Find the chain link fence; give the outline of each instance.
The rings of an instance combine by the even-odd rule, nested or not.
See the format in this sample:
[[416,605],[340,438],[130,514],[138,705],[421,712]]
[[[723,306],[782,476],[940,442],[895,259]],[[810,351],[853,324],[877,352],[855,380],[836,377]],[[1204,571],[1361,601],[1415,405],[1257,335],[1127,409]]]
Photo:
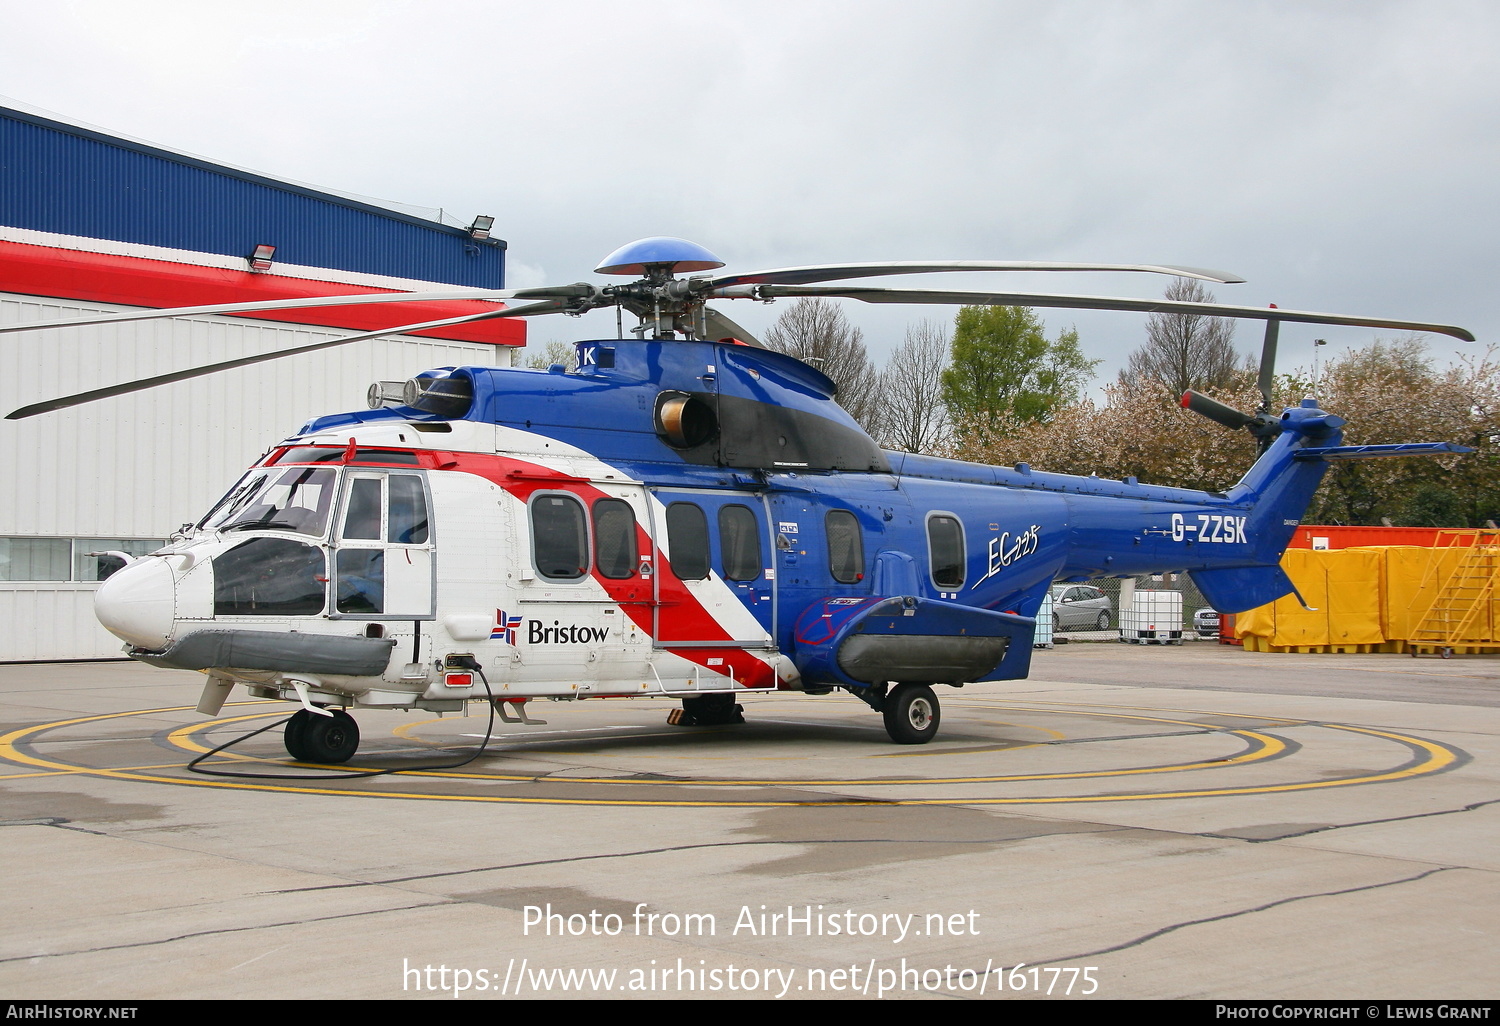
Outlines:
[[[1086,628],[1059,626],[1055,633],[1060,637],[1094,638],[1105,637],[1114,638],[1119,627],[1122,612],[1129,607],[1133,591],[1170,591],[1182,594],[1183,638],[1193,638],[1193,617],[1197,610],[1211,606],[1186,572],[1177,574],[1145,575],[1132,578],[1095,578],[1082,582],[1070,582],[1088,586],[1103,592],[1110,602],[1109,631],[1101,632],[1092,626]],[[1054,587],[1054,593],[1062,586]]]

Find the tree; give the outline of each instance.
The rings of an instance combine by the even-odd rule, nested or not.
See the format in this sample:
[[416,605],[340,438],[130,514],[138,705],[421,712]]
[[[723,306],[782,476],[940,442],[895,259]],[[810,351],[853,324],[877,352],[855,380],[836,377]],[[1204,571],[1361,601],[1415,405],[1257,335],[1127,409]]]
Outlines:
[[[1059,409],[1049,421],[1019,425],[1010,433],[977,436],[961,449],[962,457],[994,464],[1029,463],[1039,469],[1086,476],[1091,474],[1118,479],[1134,476],[1143,482],[1218,491],[1235,482],[1256,457],[1256,442],[1246,431],[1232,431],[1181,408],[1164,394],[1158,381],[1136,378],[1105,385],[1103,404],[1085,400]],[[1238,389],[1212,391],[1213,398],[1239,409],[1255,409],[1260,399],[1252,384]]]
[[850,324],[839,306],[830,300],[819,298],[799,298],[784,311],[764,337],[764,344],[769,349],[789,355],[812,365],[830,378],[837,387],[837,399],[840,405],[872,435],[878,436],[881,407],[879,399],[879,378],[867,352],[860,329]]
[[575,363],[576,351],[572,344],[556,340],[549,340],[541,350],[530,354],[525,359],[524,366],[531,369],[545,370],[556,363],[568,367]]
[[[1434,367],[1420,335],[1396,340],[1377,340],[1328,364],[1317,389],[1320,407],[1346,419],[1345,445],[1423,441],[1455,441],[1477,450],[1470,455],[1334,461],[1304,519],[1308,523],[1376,525],[1387,519],[1398,526],[1479,527],[1500,517],[1500,360],[1495,352],[1445,368]],[[1001,465],[1023,461],[1045,470],[1116,478],[1135,476],[1144,482],[1221,491],[1236,482],[1257,456],[1254,439],[1243,431],[1231,431],[1180,408],[1156,379],[1122,379],[1105,388],[1105,403],[1081,402],[1058,410],[1049,421],[1022,425],[1007,434],[977,435],[960,448],[963,457]],[[1273,391],[1273,410],[1294,405],[1315,391],[1305,374],[1277,375]],[[1249,376],[1208,392],[1216,399],[1240,410],[1255,410],[1261,398]]]
[[[1169,396],[1179,397],[1189,389],[1204,391],[1231,384],[1240,372],[1237,367],[1238,355],[1233,344],[1234,326],[1231,320],[1199,314],[1158,314],[1151,315],[1147,322],[1147,342],[1129,355],[1126,368],[1120,372],[1120,382],[1129,383],[1138,380],[1159,383]],[[1178,278],[1164,290],[1165,299],[1186,302],[1211,303],[1216,299],[1198,280]]]
[[1082,356],[1076,330],[1064,330],[1053,342],[1046,338],[1043,324],[1032,309],[1022,307],[966,306],[956,314],[951,366],[942,374],[942,398],[956,431],[962,436],[1003,433],[1012,425],[1046,421],[1059,409],[1077,401],[1098,362]]
[[1476,527],[1500,518],[1500,363],[1493,348],[1482,357],[1464,360],[1445,368],[1434,368],[1422,335],[1377,340],[1363,350],[1352,351],[1330,363],[1318,382],[1322,407],[1347,419],[1346,444],[1381,444],[1417,441],[1453,441],[1476,449],[1472,454],[1454,457],[1340,461],[1332,466],[1309,514],[1324,523],[1377,524],[1386,519],[1399,526]]
[[949,340],[945,326],[941,322],[923,321],[907,328],[904,341],[894,352],[881,375],[880,393],[884,407],[882,444],[889,448],[907,452],[932,454],[944,447],[948,433],[948,423],[941,395],[943,372],[947,364]]

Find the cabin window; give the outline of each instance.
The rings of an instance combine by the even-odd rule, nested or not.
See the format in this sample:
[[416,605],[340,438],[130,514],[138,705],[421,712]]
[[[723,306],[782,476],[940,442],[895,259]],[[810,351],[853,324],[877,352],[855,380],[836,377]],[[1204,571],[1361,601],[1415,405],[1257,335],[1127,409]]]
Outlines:
[[856,583],[864,578],[864,560],[862,538],[857,518],[851,512],[844,510],[829,511],[825,519],[830,571],[834,579],[841,583]]
[[338,578],[336,608],[339,613],[383,613],[385,604],[385,580],[384,549],[348,548],[339,550],[336,555]]
[[736,504],[722,506],[719,512],[719,524],[722,562],[725,579],[737,581],[750,581],[759,577],[762,569],[762,556],[758,525],[754,514],[748,507]]
[[932,515],[927,522],[931,576],[933,582],[939,589],[952,590],[961,588],[965,580],[964,535],[962,526],[958,519],[950,515]]
[[618,499],[607,498],[598,500],[593,505],[596,566],[602,576],[612,579],[625,579],[635,576],[638,552],[634,511],[628,502]]
[[582,504],[569,495],[543,494],[532,500],[531,511],[534,566],[540,576],[560,580],[574,580],[584,577],[589,571],[588,536],[585,513]]
[[709,577],[709,541],[706,517],[702,509],[695,504],[687,502],[674,502],[668,506],[666,513],[670,566],[678,580],[701,580]]
[[364,477],[351,480],[342,533],[343,539],[379,540],[381,536],[382,516],[381,503],[382,497],[381,479],[377,477]]
[[427,542],[429,531],[427,504],[421,478],[407,474],[394,474],[389,477],[389,511],[387,541],[398,544],[423,544]]
[[315,615],[323,612],[325,600],[326,565],[322,551],[316,547],[287,539],[256,537],[213,558],[215,615]]

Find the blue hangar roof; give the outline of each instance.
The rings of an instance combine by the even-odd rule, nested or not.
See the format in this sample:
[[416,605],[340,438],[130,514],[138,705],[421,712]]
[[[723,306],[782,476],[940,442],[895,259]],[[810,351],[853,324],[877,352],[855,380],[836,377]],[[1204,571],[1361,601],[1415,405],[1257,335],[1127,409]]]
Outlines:
[[5,107],[0,107],[0,224],[41,231],[247,258],[258,244],[275,245],[277,262],[478,287],[503,288],[505,243],[497,239],[475,240],[465,230],[382,207],[325,193]]

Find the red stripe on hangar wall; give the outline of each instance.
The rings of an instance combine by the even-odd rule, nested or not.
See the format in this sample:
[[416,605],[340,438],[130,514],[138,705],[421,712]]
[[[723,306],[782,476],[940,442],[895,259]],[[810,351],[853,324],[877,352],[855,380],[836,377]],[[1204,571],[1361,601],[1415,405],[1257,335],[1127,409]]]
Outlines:
[[[142,307],[161,308],[341,295],[390,293],[396,290],[149,259],[0,241],[0,292]],[[472,301],[444,303],[424,302],[266,312],[244,315],[252,318],[368,331],[498,309],[504,304]],[[520,319],[503,319],[411,333],[418,336],[524,347],[527,329]]]

